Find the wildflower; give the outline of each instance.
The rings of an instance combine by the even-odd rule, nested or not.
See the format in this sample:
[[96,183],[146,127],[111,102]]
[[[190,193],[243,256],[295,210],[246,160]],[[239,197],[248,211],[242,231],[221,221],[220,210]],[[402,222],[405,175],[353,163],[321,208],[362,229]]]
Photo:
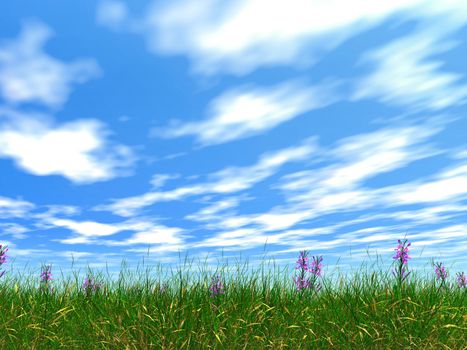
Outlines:
[[308,252],[306,251],[300,251],[300,253],[299,257],[297,261],[297,265],[296,269],[300,269],[303,271],[307,271],[308,269],[308,256],[307,258]]
[[400,285],[407,278],[410,273],[407,266],[408,264],[408,260],[411,259],[409,255],[409,247],[411,244],[406,240],[402,241],[398,239],[398,246],[399,247],[395,248],[396,253],[393,258],[393,259],[398,261],[398,267],[392,272],[397,278]]
[[211,297],[214,297],[220,294],[224,294],[224,286],[221,280],[219,275],[217,276],[212,278],[212,280],[211,285],[209,289],[211,292]]
[[53,280],[52,279],[51,266],[49,265],[42,267],[42,271],[40,276],[41,280],[41,286],[44,291],[53,291],[53,288],[49,285],[49,281]]
[[310,284],[310,280],[306,278],[305,279],[306,270],[307,272],[309,267],[308,264],[308,253],[305,249],[305,251],[300,251],[298,261],[297,259],[297,264],[296,269],[300,269],[300,273],[299,276],[293,278],[298,291],[309,288]]
[[321,285],[317,280],[318,277],[321,277],[322,266],[322,262],[323,258],[322,256],[313,256],[312,259],[313,259],[311,269],[309,269],[309,271],[312,275],[311,288],[317,291],[317,292],[321,289]]
[[95,280],[92,276],[88,275],[85,280],[82,286],[87,296],[88,295],[89,296],[92,292],[96,292],[100,289],[101,285],[101,284],[95,282]]
[[[4,248],[0,243],[0,266],[6,263],[6,261],[7,255],[5,254],[8,250],[9,249],[5,246]],[[5,271],[1,271],[0,274],[0,279],[5,273]]]
[[[321,287],[319,283],[317,282],[317,278],[321,276],[322,264],[323,257],[319,256],[313,256],[311,265],[308,264],[309,258],[307,257],[308,253],[307,251],[300,251],[299,257],[297,261],[296,269],[300,269],[300,275],[293,278],[293,279],[298,291],[301,291],[305,289],[313,289],[319,291]],[[306,273],[307,271],[312,274],[312,278],[306,278]]]
[[457,275],[457,281],[459,288],[466,288],[467,286],[467,276],[463,273],[465,272],[458,272]]
[[444,285],[446,280],[448,276],[448,274],[445,267],[442,262],[437,262],[439,263],[435,263],[435,272],[437,280],[440,280],[442,285]]
[[402,241],[398,239],[398,246],[395,250],[396,254],[393,258],[393,259],[398,260],[403,264],[408,264],[408,260],[412,258],[408,255],[409,251],[408,247],[412,244],[410,243],[407,244],[407,240]]
[[42,272],[40,276],[41,278],[41,282],[46,284],[51,280],[52,280],[51,266],[50,265],[46,265],[48,266],[43,267]]
[[308,278],[309,279],[298,277],[294,277],[294,282],[296,286],[298,291],[300,291],[304,289],[308,289],[310,287],[311,283],[310,279]]
[[323,257],[321,256],[317,257],[313,256],[313,259],[311,267],[312,268],[308,270],[314,275],[320,277],[321,275],[322,266],[321,261],[322,263]]

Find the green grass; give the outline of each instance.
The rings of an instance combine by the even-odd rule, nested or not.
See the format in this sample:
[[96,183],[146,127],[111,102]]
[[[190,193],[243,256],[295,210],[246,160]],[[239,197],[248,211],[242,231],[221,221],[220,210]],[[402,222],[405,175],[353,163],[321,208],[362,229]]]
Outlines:
[[[292,278],[294,271],[265,274],[264,266],[253,273],[246,273],[247,267],[238,266],[228,274],[224,266],[216,274],[200,268],[196,276],[190,264],[165,279],[169,286],[165,292],[158,291],[162,282],[160,274],[152,274],[149,270],[136,276],[122,272],[118,279],[104,281],[104,288],[99,292],[86,296],[81,287],[82,283],[77,274],[61,282],[51,281],[56,291],[43,293],[38,287],[38,275],[3,279],[0,288],[0,349],[418,349],[466,349],[467,312],[466,299],[467,289],[454,287],[441,289],[433,279],[411,276],[401,288],[396,287],[393,276],[386,272],[359,271],[349,278],[323,276],[321,291],[301,294],[294,289]],[[225,294],[212,298],[209,293],[210,277],[221,274],[225,281]]]

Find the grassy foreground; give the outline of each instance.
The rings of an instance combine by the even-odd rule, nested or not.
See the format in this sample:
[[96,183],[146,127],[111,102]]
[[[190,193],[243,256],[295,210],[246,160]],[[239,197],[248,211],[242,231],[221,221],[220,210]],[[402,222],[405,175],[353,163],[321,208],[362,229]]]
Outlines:
[[311,289],[297,291],[289,274],[278,279],[259,270],[246,278],[239,267],[236,277],[232,276],[221,286],[223,292],[213,295],[210,274],[205,273],[190,281],[186,270],[182,269],[163,285],[148,274],[135,280],[122,273],[118,280],[105,282],[101,277],[100,288],[84,288],[76,276],[58,285],[58,281],[50,280],[38,287],[31,279],[21,281],[3,277],[0,286],[0,349],[416,349],[466,349],[467,311],[466,298],[467,290],[454,284],[442,286],[435,279],[421,278],[412,275],[400,286],[389,273],[361,272],[350,278],[331,281],[324,276],[320,279],[321,287],[319,291]]

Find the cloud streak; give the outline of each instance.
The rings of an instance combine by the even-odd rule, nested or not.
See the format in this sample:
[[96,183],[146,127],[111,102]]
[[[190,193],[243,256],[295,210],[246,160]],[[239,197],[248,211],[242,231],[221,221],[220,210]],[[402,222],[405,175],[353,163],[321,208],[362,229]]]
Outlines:
[[[407,106],[413,109],[420,110],[426,109],[437,110],[467,102],[467,84],[463,83],[465,77],[461,74],[442,71],[444,62],[430,57],[440,54],[452,48],[453,42],[446,42],[446,37],[434,30],[429,30],[399,39],[369,53],[364,56],[364,61],[372,63],[375,67],[373,72],[360,81],[353,98],[357,99],[368,98],[377,98],[386,103],[393,103]],[[444,21],[438,25],[443,26]]]
[[94,210],[99,210],[110,211],[117,215],[126,217],[134,215],[143,208],[148,207],[158,202],[180,200],[190,197],[208,194],[230,194],[246,190],[269,177],[277,171],[284,165],[290,162],[296,162],[306,160],[315,149],[313,138],[304,141],[301,145],[267,153],[261,156],[255,165],[244,167],[229,167],[214,173],[208,175],[208,181],[187,186],[180,187],[167,191],[151,191],[141,195],[115,200],[112,204],[96,206]]
[[29,212],[35,208],[34,204],[24,200],[8,198],[9,197],[0,196],[0,219],[20,217],[26,216]]
[[196,137],[198,143],[202,145],[209,145],[225,143],[263,133],[283,123],[310,111],[327,106],[337,100],[336,84],[326,83],[312,87],[296,82],[286,82],[274,87],[263,88],[255,87],[245,87],[225,92],[213,100],[208,107],[208,118],[199,121],[184,123],[177,121],[172,121],[172,126],[164,129],[154,129],[151,134],[155,136],[170,138],[192,135]]
[[246,74],[260,67],[306,63],[316,60],[322,52],[334,48],[342,42],[366,29],[371,28],[396,13],[412,9],[423,2],[419,0],[375,1],[354,0],[345,2],[329,1],[295,1],[293,5],[286,1],[276,1],[272,3],[264,0],[248,0],[233,2],[213,0],[206,0],[201,6],[199,1],[176,1],[162,6],[156,3],[149,9],[142,32],[146,35],[149,47],[153,52],[185,55],[191,58],[196,72],[209,75],[224,72],[240,75]]

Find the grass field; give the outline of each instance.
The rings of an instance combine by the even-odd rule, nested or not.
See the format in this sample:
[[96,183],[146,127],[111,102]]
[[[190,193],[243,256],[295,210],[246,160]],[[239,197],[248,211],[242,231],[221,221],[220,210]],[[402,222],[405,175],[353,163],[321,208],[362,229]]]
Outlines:
[[[236,273],[227,276],[222,268],[213,274],[200,268],[196,278],[190,273],[191,265],[180,269],[163,281],[160,276],[147,270],[136,276],[122,273],[117,280],[106,280],[101,273],[89,273],[89,279],[83,282],[77,274],[59,282],[52,278],[53,271],[44,266],[41,275],[18,279],[3,275],[0,286],[0,349],[437,349],[466,349],[467,314],[465,276],[458,274],[456,279],[442,271],[433,269],[432,278],[408,272],[407,255],[398,253],[394,258],[394,275],[389,271],[360,271],[351,276],[331,278],[321,274],[321,262],[314,258],[312,263],[305,259],[306,254],[301,253],[296,270],[289,274],[282,272],[264,274],[264,267],[246,275],[247,265],[236,266]],[[307,278],[308,283],[302,284],[299,277]]]

